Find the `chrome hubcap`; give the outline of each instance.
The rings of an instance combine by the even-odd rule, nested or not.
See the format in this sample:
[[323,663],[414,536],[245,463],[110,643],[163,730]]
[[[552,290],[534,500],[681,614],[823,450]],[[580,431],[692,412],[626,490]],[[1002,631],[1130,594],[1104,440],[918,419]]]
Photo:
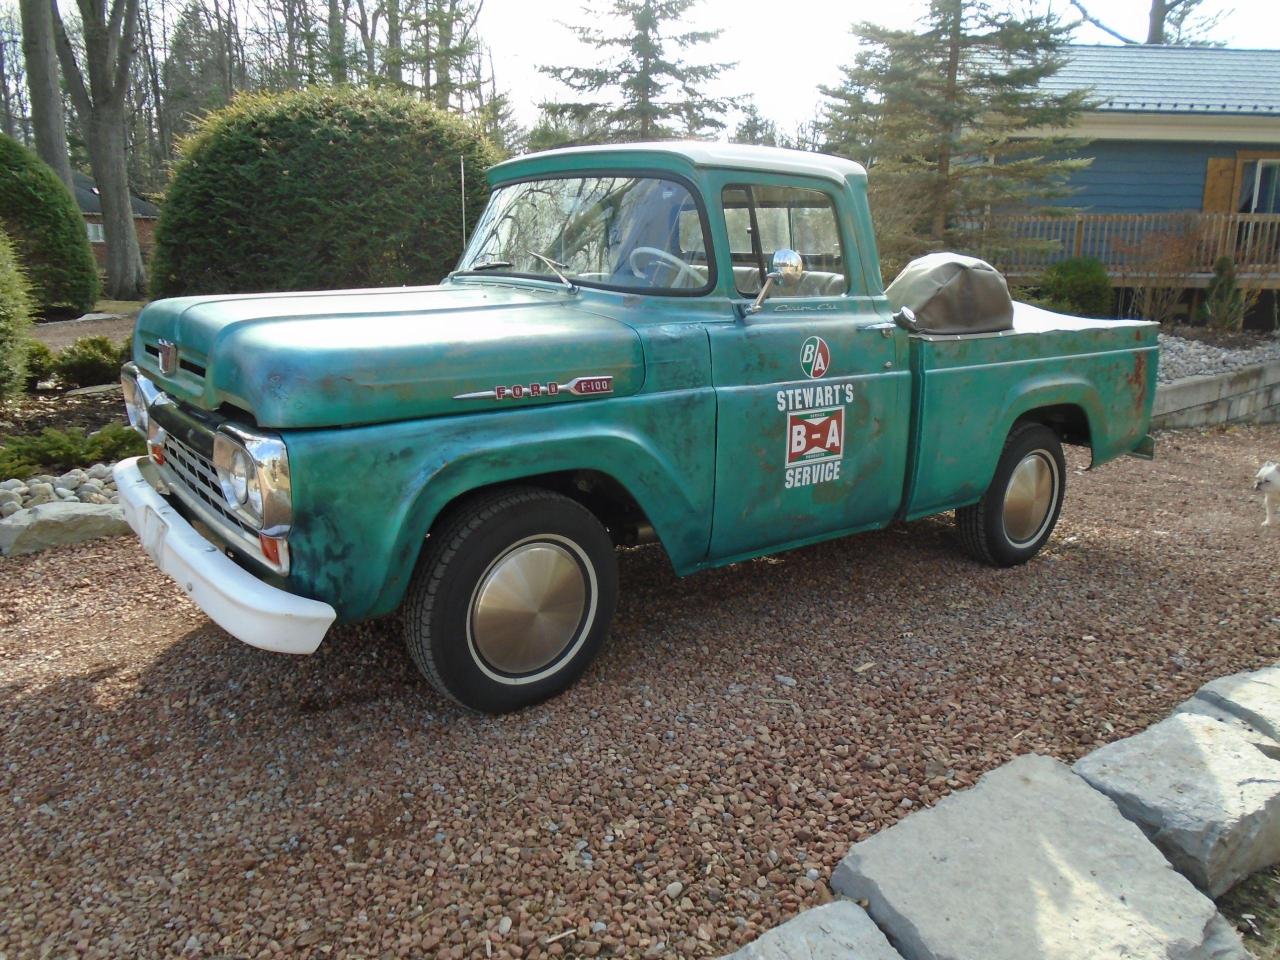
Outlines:
[[511,675],[538,671],[555,661],[572,642],[579,630],[588,599],[588,588],[581,565],[570,551],[555,543],[537,541],[519,545],[490,566],[474,595],[471,614],[472,636],[477,651],[494,669]]
[[1005,533],[1010,542],[1019,546],[1034,542],[1043,532],[1050,519],[1059,483],[1057,464],[1047,452],[1038,449],[1029,454],[1020,462],[1011,475],[1004,498],[1003,519]]

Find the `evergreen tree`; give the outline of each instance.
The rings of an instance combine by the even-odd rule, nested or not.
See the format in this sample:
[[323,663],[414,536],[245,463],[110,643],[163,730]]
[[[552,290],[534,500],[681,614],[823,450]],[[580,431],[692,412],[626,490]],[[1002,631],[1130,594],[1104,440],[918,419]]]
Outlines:
[[541,67],[541,71],[556,78],[576,94],[592,98],[583,102],[555,102],[541,104],[550,120],[584,123],[604,131],[606,139],[617,141],[649,140],[683,136],[704,136],[724,129],[724,114],[733,104],[733,98],[713,98],[703,88],[733,64],[690,64],[680,54],[716,38],[721,31],[668,32],[668,27],[679,22],[699,0],[612,0],[604,13],[587,15],[589,19],[611,16],[623,21],[620,33],[607,33],[590,26],[569,27],[580,40],[605,54],[603,63],[587,67]]
[[777,146],[779,141],[777,125],[764,117],[754,103],[748,103],[743,109],[743,115],[734,132],[732,142],[740,144]]
[[1065,178],[1088,161],[1047,158],[1069,146],[1069,141],[1037,133],[1040,129],[1069,127],[1088,102],[1085,92],[1047,93],[1038,86],[1060,68],[1069,30],[1051,14],[1016,15],[994,11],[983,0],[932,0],[919,31],[893,30],[869,23],[856,24],[852,32],[865,44],[839,87],[822,89],[829,101],[824,129],[828,149],[874,167],[882,185],[930,199],[917,231],[934,243],[957,239],[957,231],[1003,207],[1023,210],[1041,200],[1066,195]]

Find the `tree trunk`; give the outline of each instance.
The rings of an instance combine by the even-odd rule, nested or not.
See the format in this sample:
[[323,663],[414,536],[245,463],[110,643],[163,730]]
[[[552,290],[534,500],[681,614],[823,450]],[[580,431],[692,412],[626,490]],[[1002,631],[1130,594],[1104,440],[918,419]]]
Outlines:
[[11,138],[17,139],[16,124],[10,88],[9,64],[6,57],[7,47],[7,38],[2,38],[0,42],[0,98],[2,98],[3,120],[4,133]]
[[334,84],[345,84],[347,80],[345,20],[345,4],[339,0],[328,0],[328,35],[330,76]]
[[37,153],[70,189],[73,185],[72,174],[66,140],[62,95],[58,79],[51,5],[56,0],[20,0],[24,55],[31,103],[32,124]]
[[1146,44],[1159,45],[1165,43],[1165,27],[1168,11],[1168,5],[1166,0],[1152,0],[1149,12],[1149,26]]
[[[951,203],[950,169],[952,157],[952,139],[955,133],[953,118],[948,118],[940,130],[940,146],[937,164],[937,195],[933,212],[931,228],[932,239],[941,240],[945,234]],[[958,72],[963,24],[963,0],[952,0],[953,8],[950,16],[949,45],[946,85],[944,99],[948,106],[953,106],[957,98]]]
[[403,87],[402,45],[401,22],[399,0],[386,0],[387,41],[385,55],[385,70],[388,81],[395,87]]
[[132,213],[132,200],[127,173],[125,146],[125,119],[123,106],[100,106],[85,126],[87,145],[103,212],[103,223],[107,260],[106,264],[107,284],[105,292],[109,299],[136,300],[145,296],[147,281]]

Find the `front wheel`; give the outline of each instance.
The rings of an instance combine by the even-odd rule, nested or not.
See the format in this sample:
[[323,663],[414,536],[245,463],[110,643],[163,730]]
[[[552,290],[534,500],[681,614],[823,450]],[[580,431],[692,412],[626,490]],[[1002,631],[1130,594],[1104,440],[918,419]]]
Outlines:
[[1065,463],[1058,435],[1050,428],[1038,423],[1024,423],[1014,428],[1007,439],[992,482],[979,502],[956,510],[956,519],[964,547],[974,558],[995,566],[1006,567],[1024,563],[1036,554],[1048,540],[1058,520],[1065,494]]
[[490,713],[507,712],[560,693],[578,677],[598,651],[609,628],[617,599],[617,567],[613,543],[596,517],[574,500],[535,488],[508,489],[466,501],[450,511],[434,528],[408,591],[403,616],[406,645],[417,666],[438,690],[467,707]]

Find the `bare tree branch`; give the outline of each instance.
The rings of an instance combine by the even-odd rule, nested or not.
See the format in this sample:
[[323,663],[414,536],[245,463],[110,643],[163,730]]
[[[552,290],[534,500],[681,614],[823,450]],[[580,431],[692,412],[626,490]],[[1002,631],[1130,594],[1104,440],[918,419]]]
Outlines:
[[1139,45],[1140,41],[1127,37],[1107,26],[1089,13],[1080,0],[1069,0],[1070,4],[1078,11],[1084,21],[1126,44]]

